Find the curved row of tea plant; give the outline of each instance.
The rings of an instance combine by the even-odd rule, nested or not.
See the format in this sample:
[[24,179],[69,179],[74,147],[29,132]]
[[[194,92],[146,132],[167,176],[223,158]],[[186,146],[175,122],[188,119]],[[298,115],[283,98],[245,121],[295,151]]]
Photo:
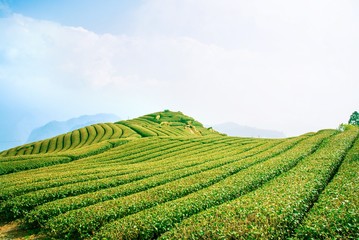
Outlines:
[[[7,218],[19,217],[34,207],[43,203],[57,199],[89,192],[97,191],[104,188],[113,187],[130,182],[135,181],[180,168],[184,165],[186,167],[196,164],[200,164],[199,157],[204,160],[209,159],[214,152],[221,158],[228,156],[235,156],[251,147],[243,144],[242,148],[236,148],[228,149],[229,147],[218,150],[210,151],[207,146],[201,145],[209,152],[205,153],[200,153],[197,158],[196,154],[192,154],[193,156],[182,161],[177,164],[168,164],[170,160],[172,163],[174,159],[168,159],[164,162],[159,163],[155,162],[148,163],[141,168],[134,168],[122,169],[117,165],[117,169],[113,169],[109,177],[102,178],[93,180],[84,178],[83,176],[79,177],[79,181],[74,183],[68,183],[67,178],[66,180],[67,184],[60,185],[59,187],[44,188],[41,190],[31,192],[18,196],[14,196],[13,188],[8,191],[8,195],[2,194],[2,199],[12,198],[0,204],[0,212]],[[17,194],[25,191],[17,186]],[[73,177],[72,180],[76,179],[78,177]],[[76,163],[72,166],[76,168]],[[49,186],[46,182],[44,186]],[[58,185],[60,181],[56,181]],[[40,187],[38,183],[36,187]],[[24,188],[28,188],[26,184]]]
[[[144,168],[148,168],[152,167],[149,162],[159,161],[163,159],[170,159],[174,161],[180,157],[184,158],[191,157],[196,157],[196,155],[206,153],[214,153],[219,150],[223,151],[237,146],[239,147],[243,145],[252,146],[251,144],[240,141],[233,141],[231,138],[213,145],[214,141],[204,143],[196,141],[171,141],[169,142],[163,141],[162,144],[157,141],[154,142],[159,146],[153,146],[154,141],[148,139],[140,141],[135,145],[129,144],[125,146],[117,147],[121,150],[111,151],[102,154],[87,158],[83,160],[72,163],[66,166],[57,166],[51,168],[52,174],[50,178],[48,174],[49,169],[33,171],[30,179],[26,178],[29,173],[25,173],[22,178],[14,183],[14,179],[19,179],[21,173],[13,177],[9,177],[0,182],[4,189],[0,195],[0,199],[4,199],[7,191],[9,196],[14,196],[18,193],[26,192],[26,189],[31,190],[38,190],[47,187],[59,186],[63,183],[73,183],[78,181],[86,181],[86,175],[90,179],[98,179],[106,177],[115,176],[117,171],[119,175],[118,169],[125,170],[122,164],[133,159],[142,159],[140,162],[146,161]],[[101,164],[90,163],[91,168],[86,168],[81,164],[89,165],[91,158],[96,161],[100,161]],[[132,166],[129,167],[132,171],[142,164],[139,163],[135,164],[132,161]],[[165,151],[162,145],[168,146],[172,142],[176,144]],[[115,162],[111,161],[116,158],[120,159]],[[153,152],[157,153],[157,157],[154,157]],[[163,164],[171,163],[167,161]],[[120,160],[121,165],[117,164]],[[135,149],[133,146],[137,146]],[[59,172],[59,174],[54,173]]]
[[[23,173],[18,173],[15,175],[9,175],[5,178],[0,179],[1,186],[14,185],[14,181],[16,181],[16,187],[22,184],[26,184],[44,181],[48,182],[66,178],[72,178],[75,176],[84,176],[98,173],[102,173],[115,167],[120,168],[124,167],[115,162],[111,163],[112,160],[118,158],[117,161],[134,159],[146,157],[143,161],[156,160],[148,157],[154,151],[153,149],[157,149],[157,151],[162,151],[164,157],[167,155],[162,145],[168,146],[172,143],[172,149],[167,149],[171,154],[173,150],[178,153],[176,156],[182,156],[200,153],[203,149],[207,149],[203,145],[197,142],[187,141],[188,142],[171,141],[167,142],[163,140],[162,144],[157,141],[152,141],[151,139],[137,140],[134,144],[123,145],[101,154],[81,160],[79,160],[70,164],[28,171]],[[217,144],[219,145],[205,145],[213,149],[218,149],[218,147],[223,147],[227,145]],[[240,146],[242,144],[239,140],[236,146]],[[141,163],[131,164],[134,166],[141,165]],[[51,176],[47,175],[50,170],[52,172]],[[92,158],[95,162],[90,162]]]
[[[161,136],[188,136],[219,135],[219,132],[214,132],[203,127],[200,123],[196,122],[191,118],[180,113],[168,112],[162,112],[148,115],[131,120],[117,122],[115,123],[104,123],[96,124],[82,128],[51,138],[17,147],[1,152],[0,156],[12,156],[51,153],[61,153],[107,140],[123,138],[135,138]],[[158,120],[162,117],[163,120],[170,120],[172,117],[174,121],[185,119],[186,123],[176,122],[180,124],[178,125],[165,124],[162,120]],[[195,122],[195,126],[191,124]]]
[[114,141],[104,141],[87,146],[68,152],[65,152],[68,154],[58,154],[54,153],[46,154],[20,155],[3,157],[7,160],[3,160],[0,159],[0,175],[32,169],[41,168],[45,166],[50,166],[73,161],[82,158],[99,154],[107,151],[114,147],[125,143],[127,141],[119,140]]
[[271,142],[260,147],[256,148],[256,152],[253,152],[253,148],[244,148],[233,151],[226,150],[222,153],[217,151],[216,156],[210,153],[196,157],[192,157],[185,161],[181,161],[166,168],[166,167],[160,168],[165,172],[142,180],[136,181],[117,187],[109,188],[92,193],[84,194],[75,197],[54,201],[40,206],[26,216],[25,221],[28,225],[40,225],[49,218],[64,212],[89,205],[104,201],[109,200],[131,194],[161,185],[174,180],[185,177],[215,168],[221,167],[237,161],[238,158],[244,159],[244,158],[255,155],[272,147],[278,143],[275,142]]
[[33,158],[24,160],[20,160],[0,163],[0,175],[26,170],[36,168],[53,165],[63,163],[67,163],[72,161],[72,159],[68,157],[54,156],[43,156],[45,157]]
[[[83,175],[82,172],[86,174],[93,171],[98,172],[102,170],[98,167],[105,167],[102,160],[111,160],[111,158],[124,160],[127,158],[132,159],[136,159],[139,155],[143,155],[143,152],[148,153],[145,151],[157,151],[153,149],[164,147],[163,145],[167,146],[170,145],[174,146],[175,145],[179,146],[182,145],[182,142],[176,141],[161,141],[161,143],[154,139],[137,139],[139,140],[129,142],[125,144],[119,144],[119,146],[113,148],[98,154],[96,156],[88,157],[82,160],[82,159],[68,165],[57,166],[51,169],[52,175],[50,178],[48,175],[48,168],[39,169],[31,171],[32,175],[29,177],[35,181],[40,181],[42,175],[48,176],[44,180],[46,181],[50,179],[56,179],[58,174],[62,179],[64,175],[68,175],[70,177],[79,175]],[[76,150],[71,151],[71,153],[66,155],[66,156],[70,155],[71,156],[78,151],[82,151],[87,152],[88,148],[101,149],[101,146],[108,146],[106,141],[101,143],[96,144]],[[19,175],[13,176],[15,177],[9,176],[4,181],[0,181],[3,185],[9,182],[12,184],[14,179],[19,179]],[[88,162],[92,159],[99,162],[96,164]],[[76,173],[71,174],[72,170],[76,170]],[[29,157],[37,156],[35,155],[30,155]],[[22,158],[26,159],[26,156],[22,156]],[[108,161],[105,165],[109,166]],[[27,172],[25,175],[29,175]],[[34,178],[35,175],[38,178]],[[124,141],[121,140],[120,143]],[[76,168],[74,164],[77,166]],[[21,180],[25,178],[21,178]]]
[[229,159],[232,159],[232,163],[209,170],[203,171],[195,175],[186,177],[137,193],[124,197],[95,204],[88,207],[70,211],[53,218],[49,219],[45,226],[51,233],[59,237],[84,237],[95,231],[108,221],[137,212],[156,205],[182,197],[218,182],[246,168],[259,163],[288,150],[304,138],[296,138],[284,142],[264,152],[244,158],[233,156],[228,156]]
[[[9,156],[26,155],[35,154],[52,153],[65,152],[63,151],[79,148],[100,142],[106,140],[122,138],[133,137],[138,137],[134,131],[124,130],[125,126],[119,124],[109,123],[104,124],[97,124],[89,126],[64,134],[48,139],[28,144],[18,147],[10,149],[1,153],[1,156]],[[127,132],[127,135],[123,134]]]
[[287,171],[293,167],[306,156],[315,151],[322,141],[333,133],[328,132],[324,132],[314,137],[301,141],[290,149],[290,151],[286,151],[265,161],[243,170],[239,173],[228,177],[222,181],[209,187],[173,201],[168,202],[135,214],[126,217],[114,222],[105,225],[97,236],[98,238],[121,239],[152,239],[157,237],[162,233],[173,227],[175,223],[177,223],[190,216],[206,209],[231,200],[249,192],[252,191],[271,179],[276,177],[282,173]]
[[359,138],[353,147],[349,152],[346,157],[338,172],[322,193],[319,198],[301,224],[296,230],[295,238],[300,239],[359,239],[359,154]]
[[259,189],[230,202],[211,209],[189,218],[168,232],[162,235],[161,239],[195,238],[210,239],[281,239],[290,237],[293,233],[295,227],[300,224],[306,213],[317,199],[319,195],[336,172],[349,148],[351,147],[358,134],[359,130],[352,130],[338,134],[327,141],[312,155],[302,161],[295,167],[286,173],[269,182]]

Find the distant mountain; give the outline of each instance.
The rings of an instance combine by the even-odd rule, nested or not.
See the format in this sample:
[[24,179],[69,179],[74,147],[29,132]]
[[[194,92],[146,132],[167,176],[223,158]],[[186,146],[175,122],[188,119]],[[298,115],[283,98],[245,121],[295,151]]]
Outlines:
[[246,126],[240,125],[236,123],[231,122],[227,122],[227,123],[218,124],[213,126],[214,129],[218,131],[226,134],[230,136],[252,137],[271,138],[284,138],[285,136],[283,132],[272,130],[262,129]]
[[27,143],[33,142],[49,138],[77,129],[93,124],[99,123],[120,121],[119,117],[113,114],[97,114],[95,115],[85,115],[75,118],[70,119],[66,121],[52,121],[40,127],[33,130],[30,134],[28,138]]

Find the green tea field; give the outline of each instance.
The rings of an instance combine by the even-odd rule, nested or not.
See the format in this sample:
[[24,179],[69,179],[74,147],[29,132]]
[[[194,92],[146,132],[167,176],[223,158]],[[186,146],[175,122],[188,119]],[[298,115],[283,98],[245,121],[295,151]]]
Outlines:
[[229,137],[203,125],[182,113],[165,110],[131,120],[91,125],[53,138],[16,147],[0,153],[0,219],[3,225],[15,221],[21,230],[35,233],[35,238],[48,239],[359,239],[359,127],[349,126],[343,131],[329,129],[307,133],[298,137],[274,139]]

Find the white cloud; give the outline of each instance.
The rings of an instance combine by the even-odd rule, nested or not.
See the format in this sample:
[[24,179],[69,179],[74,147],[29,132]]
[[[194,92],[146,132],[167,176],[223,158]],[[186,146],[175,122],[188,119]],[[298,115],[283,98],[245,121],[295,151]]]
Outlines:
[[[291,135],[327,127],[335,127],[358,107],[359,97],[355,89],[359,89],[357,64],[359,60],[358,31],[356,27],[359,22],[355,11],[359,10],[351,5],[352,1],[250,1],[194,1],[157,0],[145,1],[134,17],[134,31],[122,35],[98,34],[87,30],[29,18],[16,14],[0,20],[0,53],[4,62],[0,67],[0,85],[10,87],[15,91],[21,88],[26,88],[20,93],[30,99],[38,97],[37,105],[44,99],[59,107],[64,100],[72,109],[72,115],[77,110],[97,112],[119,108],[134,115],[171,107],[194,116],[205,122],[235,121],[252,126],[281,130]],[[66,98],[80,98],[81,103],[73,103]]]

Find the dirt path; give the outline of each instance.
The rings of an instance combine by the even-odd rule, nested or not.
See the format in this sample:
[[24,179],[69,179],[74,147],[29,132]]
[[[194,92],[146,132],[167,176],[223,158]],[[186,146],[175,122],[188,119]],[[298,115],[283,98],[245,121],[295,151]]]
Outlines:
[[14,222],[6,223],[0,223],[0,240],[30,240],[41,239],[41,237],[39,236],[37,236],[31,232],[25,230],[19,229],[19,222],[15,221]]

